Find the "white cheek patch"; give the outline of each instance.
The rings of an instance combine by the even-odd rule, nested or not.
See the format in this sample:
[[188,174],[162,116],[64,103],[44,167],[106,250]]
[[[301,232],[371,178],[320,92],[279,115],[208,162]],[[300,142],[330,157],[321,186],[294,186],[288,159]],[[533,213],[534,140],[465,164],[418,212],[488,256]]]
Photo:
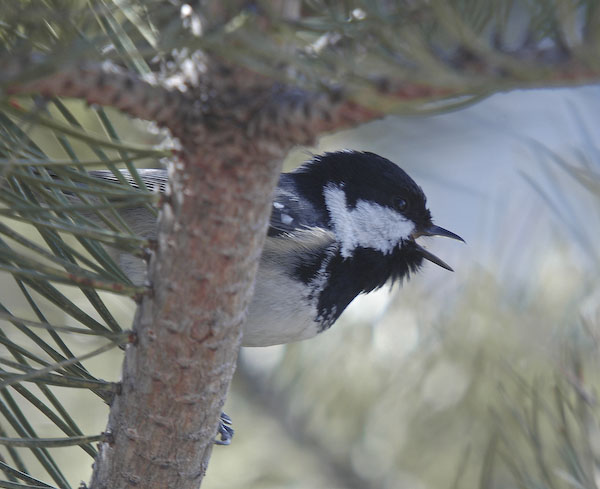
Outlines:
[[350,257],[354,248],[361,247],[374,249],[388,255],[403,240],[408,239],[414,229],[414,223],[392,209],[375,203],[362,200],[357,201],[355,208],[351,209],[347,207],[346,195],[343,189],[332,185],[324,190],[325,201],[330,214],[331,220],[337,239],[341,245],[341,253],[344,258]]

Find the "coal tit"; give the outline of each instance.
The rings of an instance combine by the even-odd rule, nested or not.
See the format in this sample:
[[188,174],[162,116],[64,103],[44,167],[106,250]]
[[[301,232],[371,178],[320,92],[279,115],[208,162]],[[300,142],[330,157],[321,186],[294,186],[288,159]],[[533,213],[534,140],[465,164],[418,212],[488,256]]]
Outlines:
[[[331,327],[344,310],[358,294],[371,292],[388,282],[407,278],[427,260],[449,270],[449,266],[417,243],[415,239],[421,236],[443,236],[463,241],[459,236],[433,224],[423,191],[402,169],[387,159],[369,152],[339,151],[316,156],[292,172],[281,174],[274,198],[268,234],[258,269],[253,299],[250,304],[243,334],[243,346],[265,346],[288,343],[313,337]],[[121,213],[135,231],[149,238],[156,236],[155,218],[147,209],[130,207]],[[133,280],[138,283],[144,280],[146,264],[130,255],[118,255],[120,264]],[[165,191],[167,180],[166,170],[138,170],[148,188]],[[90,175],[117,183],[117,178],[109,171],[92,171]]]
[[[371,292],[388,282],[407,278],[427,260],[449,270],[450,266],[415,242],[419,236],[443,236],[463,241],[459,236],[433,224],[423,191],[403,170],[389,160],[370,152],[340,151],[316,156],[292,172],[281,174],[274,196],[268,234],[258,268],[253,298],[249,306],[241,343],[245,346],[265,346],[288,343],[313,337],[331,327],[344,310],[358,294]],[[149,238],[156,237],[155,215],[143,207],[124,208],[120,213],[134,231]],[[130,255],[112,251],[113,255],[134,282],[141,283],[145,280],[146,263]],[[163,192],[167,189],[167,171],[158,169],[138,170],[148,189]],[[233,435],[230,418],[222,412],[216,444],[229,444]],[[91,171],[92,176],[116,183],[118,179],[109,171]],[[134,187],[136,182],[124,170],[123,174]]]

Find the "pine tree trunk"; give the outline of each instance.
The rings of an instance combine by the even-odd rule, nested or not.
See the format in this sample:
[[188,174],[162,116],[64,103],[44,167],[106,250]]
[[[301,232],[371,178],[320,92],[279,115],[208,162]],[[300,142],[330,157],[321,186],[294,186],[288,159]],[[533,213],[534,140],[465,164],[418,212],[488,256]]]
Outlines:
[[191,489],[199,486],[207,466],[216,432],[218,420],[235,367],[244,312],[252,293],[252,284],[267,225],[272,192],[279,172],[279,161],[249,150],[248,145],[213,146],[206,140],[197,153],[184,158],[185,170],[173,177],[173,199],[164,206],[161,214],[158,246],[150,267],[153,295],[144,298],[137,312],[135,327],[138,342],[128,347],[124,362],[122,391],[111,407],[108,428],[110,443],[102,443],[91,483],[93,489],[130,487]]

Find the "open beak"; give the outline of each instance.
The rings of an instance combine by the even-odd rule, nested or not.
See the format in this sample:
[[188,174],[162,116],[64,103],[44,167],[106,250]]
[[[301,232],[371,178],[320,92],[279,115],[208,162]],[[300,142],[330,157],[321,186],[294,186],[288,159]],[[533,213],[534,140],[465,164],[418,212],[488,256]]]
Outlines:
[[[423,230],[418,230],[412,233],[411,237],[415,239],[421,236],[442,236],[465,242],[461,237],[445,229],[435,225],[433,225]],[[454,271],[451,267],[442,260],[415,242],[416,249],[418,250],[425,259],[441,267],[450,271]]]

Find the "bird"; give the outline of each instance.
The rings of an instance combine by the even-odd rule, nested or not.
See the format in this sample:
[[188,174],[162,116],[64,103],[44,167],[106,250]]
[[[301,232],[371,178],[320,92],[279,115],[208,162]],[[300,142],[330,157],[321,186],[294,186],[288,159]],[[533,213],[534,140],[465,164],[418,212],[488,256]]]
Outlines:
[[[433,223],[424,192],[406,172],[390,160],[370,152],[343,150],[316,155],[295,170],[280,175],[273,201],[268,231],[257,273],[254,294],[249,306],[241,345],[255,347],[288,343],[311,338],[329,329],[355,297],[382,287],[385,283],[405,280],[420,269],[425,259],[452,272],[450,266],[415,241],[421,236],[441,236],[462,241],[461,237]],[[149,239],[156,238],[156,216],[142,206],[120,210],[121,214],[134,231]],[[143,283],[146,265],[140,258],[117,251],[116,257],[125,272],[135,283]],[[139,173],[147,188],[165,192],[169,180],[165,169],[140,169]],[[88,173],[93,177],[118,184],[119,180],[111,170],[96,170]],[[128,171],[122,170],[122,175],[135,187],[135,181]]]
[[[289,343],[314,337],[328,330],[357,295],[368,293],[390,283],[404,281],[419,270],[426,260],[450,271],[451,267],[416,241],[419,237],[440,236],[465,242],[460,236],[434,224],[423,190],[403,169],[388,159],[371,152],[342,150],[315,155],[292,172],[281,174],[274,194],[267,236],[259,263],[253,296],[249,305],[243,331],[242,347],[258,347]],[[134,207],[121,210],[121,214],[134,231],[148,238],[156,238],[156,217],[147,209]],[[142,260],[117,251],[117,259],[126,273],[136,283],[144,282],[146,265]],[[148,189],[165,192],[168,183],[167,171],[162,169],[140,169],[139,174]],[[233,434],[228,416],[222,415],[220,428],[221,444],[227,444]],[[116,184],[120,181],[111,170],[90,171],[91,176]],[[121,170],[123,176],[135,187],[135,181],[128,171]]]

